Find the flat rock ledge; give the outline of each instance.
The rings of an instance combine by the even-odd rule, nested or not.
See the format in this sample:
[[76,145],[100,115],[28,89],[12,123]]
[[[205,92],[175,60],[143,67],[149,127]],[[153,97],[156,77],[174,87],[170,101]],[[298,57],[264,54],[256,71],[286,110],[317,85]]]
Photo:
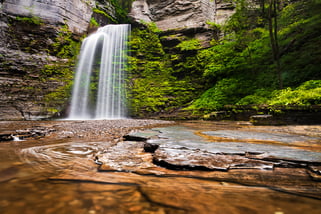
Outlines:
[[236,153],[212,152],[195,148],[189,148],[185,146],[162,142],[173,140],[163,137],[163,132],[158,129],[152,129],[128,134],[124,137],[125,141],[120,142],[101,153],[97,154],[96,158],[99,162],[98,171],[103,173],[122,172],[127,172],[143,175],[150,175],[164,177],[186,177],[227,182],[234,182],[245,185],[256,186],[264,186],[275,190],[321,199],[321,183],[320,185],[321,177],[320,169],[321,162],[295,159],[289,159],[287,160],[277,156],[265,156],[263,151],[253,152]]

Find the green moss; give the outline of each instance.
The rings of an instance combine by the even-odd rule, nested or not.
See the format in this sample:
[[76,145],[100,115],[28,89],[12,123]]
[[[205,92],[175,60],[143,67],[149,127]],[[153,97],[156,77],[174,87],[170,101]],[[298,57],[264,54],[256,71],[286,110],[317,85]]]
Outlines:
[[221,109],[226,105],[228,105],[236,103],[245,92],[243,91],[241,86],[242,82],[237,79],[231,78],[229,79],[224,79],[220,81],[213,87],[209,89],[198,99],[190,106],[187,109],[203,110],[207,112],[209,112],[215,110]]
[[158,30],[155,25],[151,24],[148,28],[143,30],[139,29],[133,29],[130,42],[131,52],[131,57],[129,57],[130,71],[129,80],[128,80],[131,93],[130,96],[132,113],[133,115],[144,116],[161,112],[167,112],[185,105],[197,95],[193,81],[186,72],[187,78],[176,78],[177,72],[172,64],[171,58],[181,58],[178,56],[172,56],[165,53],[158,37]]
[[90,20],[90,27],[99,27],[100,26],[96,20],[94,20],[96,19],[92,17]]
[[61,58],[67,58],[67,59],[71,58],[75,58],[78,54],[79,53],[81,44],[80,41],[74,39],[73,36],[72,32],[69,29],[68,25],[64,25],[60,27],[58,36],[55,41],[56,42],[52,44],[53,50],[53,55],[54,55]]
[[44,82],[57,82],[61,83],[60,86],[54,89],[49,93],[45,95],[43,100],[45,104],[44,108],[44,112],[56,113],[61,111],[66,108],[71,92],[76,58],[80,50],[80,41],[76,40],[66,24],[60,27],[58,36],[55,41],[52,45],[53,52],[52,54],[60,58],[63,58],[63,60],[53,63],[45,65],[41,71],[41,75],[39,78]]
[[45,105],[45,109],[43,110],[53,113],[60,112],[66,108],[66,105],[68,102],[69,97],[71,92],[72,86],[72,81],[69,81],[69,82],[62,86],[57,88],[54,92],[48,93],[50,94],[45,95],[44,100],[46,104]]
[[104,16],[105,17],[109,20],[110,20],[115,23],[120,23],[118,21],[104,11],[97,8],[95,8],[94,7],[93,12]]
[[130,10],[132,3],[135,0],[107,0],[114,6],[118,23],[129,23],[128,16],[128,14]]
[[28,17],[21,17],[17,16],[15,19],[20,22],[28,23],[34,25],[42,25],[43,23],[42,19],[41,18],[36,16]]
[[179,44],[176,47],[180,49],[181,51],[185,51],[198,50],[201,48],[201,44],[199,40],[194,38],[189,40],[183,41]]
[[288,88],[282,90],[278,90],[273,93],[273,97],[268,102],[268,104],[273,105],[310,105],[321,104],[321,80],[312,80],[304,83],[300,86],[295,89]]
[[62,111],[66,106],[71,93],[73,76],[73,69],[74,67],[73,60],[69,60],[68,62],[63,64],[61,63],[51,64],[45,65],[45,66],[41,73],[41,77],[42,81],[50,83],[51,82],[60,82],[61,86],[52,90],[52,91],[44,96],[45,108],[43,110],[52,113],[56,113]]
[[[320,104],[320,89],[319,82],[321,78],[320,67],[320,57],[321,51],[314,45],[320,43],[321,37],[318,29],[321,24],[321,11],[320,2],[303,0],[299,2],[296,1],[287,3],[283,8],[278,11],[278,23],[279,29],[278,33],[279,45],[281,55],[280,58],[282,77],[285,89],[279,90],[278,79],[275,69],[270,43],[268,23],[263,14],[262,8],[256,8],[246,5],[244,1],[240,1],[236,12],[231,18],[227,25],[221,27],[225,36],[218,41],[212,42],[212,47],[198,51],[197,58],[200,63],[194,62],[198,66],[204,66],[204,78],[208,79],[212,87],[191,105],[190,109],[194,110],[198,109],[209,112],[214,109],[224,108],[224,105],[304,105],[309,105]],[[237,84],[230,82],[225,86],[221,84],[224,79],[232,79],[237,80]],[[191,67],[182,63],[177,65],[182,68],[182,72],[187,70]]]

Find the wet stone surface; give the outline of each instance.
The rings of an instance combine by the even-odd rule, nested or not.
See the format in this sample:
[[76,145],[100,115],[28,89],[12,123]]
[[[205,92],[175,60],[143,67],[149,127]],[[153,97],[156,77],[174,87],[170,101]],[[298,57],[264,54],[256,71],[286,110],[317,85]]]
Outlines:
[[[0,143],[0,189],[0,210],[4,213],[75,213],[79,214],[102,213],[193,213],[246,214],[250,213],[277,214],[281,213],[308,214],[320,213],[321,190],[320,137],[321,126],[272,126],[266,127],[252,126],[247,123],[190,121],[174,124],[170,122],[143,120],[125,120],[121,121],[55,121],[23,123],[19,125],[12,123],[0,123],[0,132],[14,133],[18,130],[31,130],[35,127],[39,130],[54,130],[41,137],[29,137],[21,141],[4,141]],[[29,211],[26,207],[33,207]]]
[[[185,127],[174,126],[176,127],[160,128],[154,129],[155,133],[160,132],[159,139],[155,139],[148,141],[154,143],[158,143],[162,146],[159,148],[173,148],[198,149],[215,154],[238,155],[247,156],[259,159],[266,159],[287,160],[296,162],[313,163],[321,164],[321,155],[318,151],[320,147],[321,138],[315,137],[302,136],[284,133],[282,134],[275,134],[251,131],[229,130],[210,131],[200,132],[201,136],[196,132]],[[305,147],[312,147],[316,149],[307,148]],[[301,144],[299,148],[297,142]]]

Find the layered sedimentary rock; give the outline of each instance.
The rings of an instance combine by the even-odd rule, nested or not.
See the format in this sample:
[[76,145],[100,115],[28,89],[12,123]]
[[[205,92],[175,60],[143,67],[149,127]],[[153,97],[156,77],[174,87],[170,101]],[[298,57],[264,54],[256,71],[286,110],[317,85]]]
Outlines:
[[92,13],[92,8],[95,4],[95,0],[86,0],[88,1],[80,0],[5,0],[2,6],[2,9],[4,13],[16,16],[24,16],[29,17],[34,16],[39,17],[49,23],[54,24],[67,24],[72,31],[79,33],[84,33],[87,29]]
[[163,36],[162,41],[164,45],[173,43],[173,38],[184,37],[184,36],[189,38],[193,37],[201,41],[203,47],[207,47],[211,39],[215,38],[217,34],[210,25],[214,23],[217,24],[224,24],[234,12],[235,5],[228,1],[196,0],[164,0],[166,1],[158,0],[135,0],[132,5],[132,9],[129,15],[134,23],[155,23],[159,29],[163,31],[162,36]]
[[163,30],[175,29],[184,28],[192,28],[203,27],[207,21],[215,22],[215,2],[208,0],[198,0],[194,1],[190,0],[186,1],[167,0],[163,1],[159,0],[138,0],[133,3],[131,15],[135,21],[155,22],[160,29]]
[[206,0],[164,0],[166,1],[158,0],[137,0],[133,2],[131,13],[130,12],[130,17],[136,22],[155,22],[158,27],[159,28],[164,31],[172,29],[190,28],[194,28],[205,27],[208,22],[213,22],[218,24],[222,24],[233,14],[235,6],[232,2],[219,0],[218,1]]
[[[72,79],[73,63],[72,57],[75,53],[80,36],[86,34],[90,25],[91,16],[94,16],[93,9],[95,7],[107,14],[114,19],[114,9],[107,0],[4,0],[0,2],[0,120],[14,120],[35,119],[49,117],[63,109],[67,105],[66,92],[63,98],[57,91],[67,84],[66,77]],[[99,14],[95,14],[98,22],[102,24],[106,24],[106,17],[99,17]],[[53,97],[61,100],[52,106],[48,106],[48,102],[53,103]],[[111,10],[106,12],[106,8]]]

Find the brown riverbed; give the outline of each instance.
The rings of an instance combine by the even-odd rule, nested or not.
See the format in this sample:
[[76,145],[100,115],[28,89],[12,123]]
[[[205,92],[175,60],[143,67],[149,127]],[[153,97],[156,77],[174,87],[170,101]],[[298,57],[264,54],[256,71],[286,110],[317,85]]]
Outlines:
[[[180,124],[163,121],[143,120],[113,120],[109,121],[40,121],[0,122],[0,133],[23,138],[23,141],[1,141],[0,146],[0,213],[92,213],[233,213],[270,213],[274,214],[299,213],[320,213],[321,192],[319,155],[321,143],[321,126],[252,126],[246,122],[218,122],[188,121]],[[138,131],[153,128],[153,132],[160,133],[155,136],[146,131],[149,141],[124,141],[122,137],[132,131]],[[244,144],[250,148],[258,148],[259,152],[242,153],[238,151],[233,153],[235,147],[239,148]],[[200,138],[202,143],[212,147],[190,148],[181,144],[197,143]],[[223,149],[233,145],[230,149],[230,154],[213,152],[214,143]],[[179,135],[176,140],[165,132],[169,130],[177,133],[183,130],[183,136]],[[146,145],[160,144],[158,150],[146,152]],[[276,147],[275,153],[268,153],[259,145]],[[218,170],[218,162],[212,161],[219,158],[225,161],[224,169]],[[277,153],[278,147],[282,151],[294,152],[294,156]],[[232,164],[237,160],[244,164]],[[242,147],[244,151],[248,151],[247,147]],[[165,140],[171,140],[170,144]]]

